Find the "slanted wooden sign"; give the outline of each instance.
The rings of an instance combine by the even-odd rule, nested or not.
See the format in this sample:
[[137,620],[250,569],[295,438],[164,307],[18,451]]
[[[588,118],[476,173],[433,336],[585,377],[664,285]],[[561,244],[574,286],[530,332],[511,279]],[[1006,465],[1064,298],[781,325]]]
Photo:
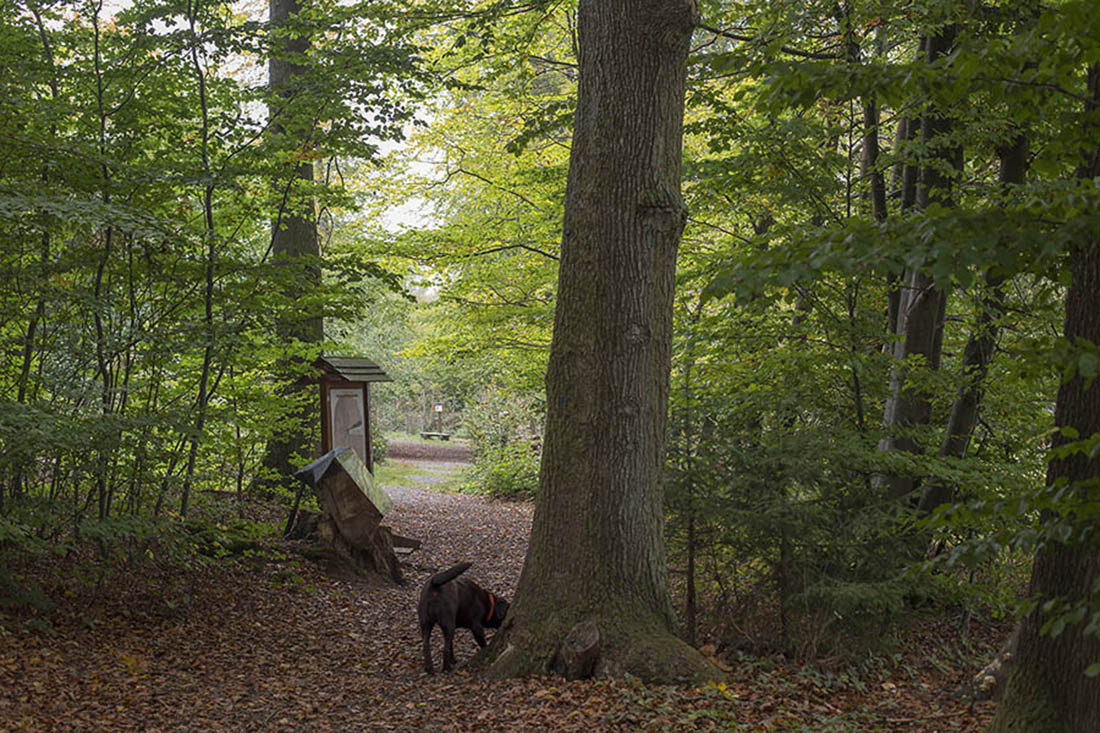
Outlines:
[[344,537],[356,544],[367,543],[375,532],[383,517],[392,507],[392,501],[382,488],[378,486],[354,450],[344,447],[330,451],[295,474],[299,478],[314,488],[321,506],[334,520]]
[[401,574],[389,528],[381,525],[382,517],[392,508],[392,500],[375,481],[355,451],[346,447],[332,450],[297,472],[295,476],[313,488],[325,515],[317,523],[317,536],[339,555],[358,567],[367,566],[401,583]]

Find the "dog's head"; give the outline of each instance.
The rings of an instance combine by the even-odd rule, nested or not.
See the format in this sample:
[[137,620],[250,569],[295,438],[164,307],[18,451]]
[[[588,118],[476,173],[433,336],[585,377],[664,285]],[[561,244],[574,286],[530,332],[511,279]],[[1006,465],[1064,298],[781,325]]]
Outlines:
[[491,604],[489,612],[483,624],[486,628],[499,628],[503,622],[509,608],[509,604],[507,600],[494,594],[490,594],[491,598]]

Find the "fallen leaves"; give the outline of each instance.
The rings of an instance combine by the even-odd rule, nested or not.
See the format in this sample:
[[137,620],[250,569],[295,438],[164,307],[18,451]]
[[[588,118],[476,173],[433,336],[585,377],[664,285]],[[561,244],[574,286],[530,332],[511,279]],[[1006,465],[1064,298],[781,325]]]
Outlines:
[[[730,681],[698,688],[644,685],[634,679],[569,682],[551,677],[488,683],[459,671],[429,677],[422,673],[415,609],[420,586],[431,572],[460,558],[475,563],[470,573],[483,586],[511,598],[523,559],[532,513],[531,505],[390,486],[396,507],[386,519],[402,534],[425,542],[404,566],[408,584],[400,588],[369,580],[330,577],[308,563],[294,568],[306,584],[272,583],[286,568],[283,562],[254,566],[224,564],[192,571],[180,580],[190,599],[167,613],[165,591],[149,595],[150,578],[118,578],[100,592],[93,608],[74,601],[55,615],[52,636],[0,632],[0,731],[142,730],[147,731],[420,731],[849,730],[976,731],[989,716],[992,705],[968,707],[944,693],[946,671],[921,672],[920,684],[887,678],[860,691],[850,686],[826,690],[801,670],[776,659],[766,675],[704,646],[704,652],[730,672]],[[455,645],[460,664],[477,650],[469,634],[460,630]]]

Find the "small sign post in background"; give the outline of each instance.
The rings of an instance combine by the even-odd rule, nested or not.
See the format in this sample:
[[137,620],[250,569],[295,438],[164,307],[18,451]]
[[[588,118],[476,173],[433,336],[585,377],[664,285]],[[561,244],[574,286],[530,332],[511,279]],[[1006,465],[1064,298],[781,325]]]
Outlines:
[[445,441],[449,440],[450,434],[443,431],[443,417],[444,407],[443,403],[433,403],[432,411],[433,415],[431,429],[420,433],[421,439],[430,440],[436,438]]

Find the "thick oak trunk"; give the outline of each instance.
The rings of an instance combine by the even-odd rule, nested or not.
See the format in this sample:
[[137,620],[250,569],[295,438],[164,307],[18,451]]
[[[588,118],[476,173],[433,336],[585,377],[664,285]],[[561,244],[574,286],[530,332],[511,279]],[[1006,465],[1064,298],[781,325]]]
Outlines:
[[599,658],[590,665],[594,675],[632,674],[647,680],[700,679],[719,675],[699,654],[673,634],[674,617],[667,588],[661,481],[664,457],[676,251],[687,215],[680,196],[681,143],[686,56],[697,9],[693,0],[582,1],[579,9],[580,85],[566,197],[555,326],[547,378],[548,412],[544,453],[531,540],[514,603],[490,651],[492,676],[575,672],[560,651],[574,627],[599,634]]
[[[991,731],[1024,731],[1040,733],[1051,731],[1095,732],[1100,724],[1100,678],[1084,676],[1085,667],[1100,660],[1100,638],[1082,633],[1086,623],[1070,624],[1055,638],[1040,632],[1046,617],[1038,610],[1023,620],[1017,632],[1016,656]],[[1100,576],[1100,555],[1091,539],[1073,544],[1050,543],[1038,553],[1033,567],[1029,595],[1044,601],[1059,597],[1071,604],[1088,599]],[[1067,295],[1066,339],[1084,338],[1100,344],[1100,242],[1094,242],[1070,255],[1074,281]],[[1100,432],[1100,381],[1089,384],[1080,375],[1060,387],[1054,420],[1058,426],[1074,426],[1083,438]],[[1076,454],[1067,458],[1055,458],[1048,464],[1047,485],[1062,477],[1070,481],[1078,500],[1095,502],[1100,478],[1100,459]]]
[[[1067,625],[1056,637],[1041,632],[1046,618],[1039,609],[1023,619],[1016,632],[1016,657],[1006,684],[1004,696],[989,730],[999,733],[1011,731],[1093,733],[1100,727],[1100,677],[1085,677],[1084,669],[1100,660],[1100,637],[1083,633],[1091,613],[1085,615],[1085,622]],[[1036,555],[1028,595],[1039,599],[1040,607],[1050,599],[1061,599],[1071,606],[1089,601],[1094,609],[1097,597],[1095,590],[1100,574],[1100,553],[1095,545],[1094,526],[1089,526],[1076,542],[1065,544],[1051,540]],[[1073,344],[1082,339],[1100,345],[1100,238],[1094,236],[1070,253],[1071,284],[1066,295],[1065,339]],[[1060,427],[1072,426],[1083,439],[1100,433],[1100,382],[1078,373],[1058,390],[1054,423]],[[1056,455],[1048,464],[1047,485],[1052,487],[1058,479],[1067,480],[1068,492],[1074,501],[1095,505],[1100,491],[1100,459],[1077,452],[1064,457]],[[1096,111],[1100,109],[1100,65],[1094,65],[1088,73],[1089,101],[1085,110],[1093,115],[1084,128],[1094,141],[1097,137]],[[1100,146],[1092,146],[1078,172],[1078,178],[1089,182],[1100,175]],[[1056,446],[1070,441],[1062,432],[1055,441]],[[1086,514],[1078,523],[1096,522]]]

